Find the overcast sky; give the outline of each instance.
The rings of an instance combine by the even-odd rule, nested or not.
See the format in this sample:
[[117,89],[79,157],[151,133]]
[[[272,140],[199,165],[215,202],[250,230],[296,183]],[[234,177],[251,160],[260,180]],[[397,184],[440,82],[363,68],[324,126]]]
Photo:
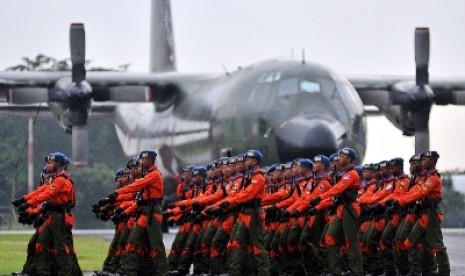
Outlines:
[[[221,72],[223,67],[230,70],[275,57],[292,56],[300,59],[304,48],[306,59],[323,64],[342,74],[361,75],[413,75],[415,71],[414,60],[414,29],[419,26],[430,27],[431,39],[430,76],[465,76],[465,1],[448,1],[424,0],[416,1],[394,0],[385,1],[309,0],[276,1],[272,0],[198,0],[175,1],[172,7],[178,70],[186,72]],[[116,67],[121,64],[130,63],[129,71],[148,71],[150,8],[150,1],[92,0],[71,1],[67,0],[18,0],[0,2],[0,70],[20,62],[22,56],[32,57],[41,53],[61,59],[69,56],[69,25],[72,21],[85,23],[87,39],[87,56],[94,66]],[[441,154],[439,169],[465,168],[465,164],[460,160],[464,153],[465,117],[465,107],[433,107],[430,123],[431,147]],[[383,117],[368,118],[368,144],[365,162],[373,162],[398,156],[408,159],[414,151],[414,139],[405,137]]]

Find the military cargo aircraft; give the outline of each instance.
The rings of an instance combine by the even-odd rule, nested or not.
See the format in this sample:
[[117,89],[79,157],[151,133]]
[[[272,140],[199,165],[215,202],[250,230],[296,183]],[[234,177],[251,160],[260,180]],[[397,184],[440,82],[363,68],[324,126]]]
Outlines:
[[156,149],[160,157],[159,164],[167,177],[174,174],[185,164],[204,164],[221,155],[234,155],[251,148],[261,150],[265,157],[264,163],[289,160],[296,157],[311,157],[319,153],[330,154],[345,146],[355,148],[363,161],[366,145],[365,106],[374,106],[406,135],[415,135],[416,152],[429,149],[429,115],[432,104],[465,104],[465,79],[429,80],[428,68],[429,56],[429,29],[419,27],[415,32],[415,49],[416,79],[405,77],[352,77],[348,79],[321,65],[304,60],[284,59],[272,59],[251,65],[226,74],[188,74],[176,72],[176,65],[170,7],[169,0],[157,0],[152,2],[152,26],[151,73],[103,72],[85,72],[85,39],[84,24],[76,23],[71,25],[70,40],[72,72],[0,72],[0,89],[6,97],[6,101],[13,105],[47,102],[50,109],[64,129],[72,134],[73,146],[72,158],[76,166],[85,166],[87,162],[88,140],[86,127],[89,112],[101,102],[111,102],[115,118],[116,131],[125,153],[129,156],[135,155],[143,149]]

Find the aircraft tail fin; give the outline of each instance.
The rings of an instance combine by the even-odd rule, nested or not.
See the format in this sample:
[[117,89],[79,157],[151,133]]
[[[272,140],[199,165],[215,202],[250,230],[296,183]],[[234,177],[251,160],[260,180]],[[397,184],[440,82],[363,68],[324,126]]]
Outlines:
[[176,64],[174,44],[174,38],[172,26],[171,5],[170,0],[153,0],[151,7],[151,26],[150,30],[151,34],[150,49],[150,72],[163,72],[176,71]]

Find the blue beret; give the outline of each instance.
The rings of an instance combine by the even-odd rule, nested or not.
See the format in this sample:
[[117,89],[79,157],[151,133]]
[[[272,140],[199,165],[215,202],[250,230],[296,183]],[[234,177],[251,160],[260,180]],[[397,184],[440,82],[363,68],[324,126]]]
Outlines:
[[65,155],[65,160],[64,164],[70,164],[71,163],[70,159],[66,156]]
[[390,165],[393,166],[403,166],[404,162],[403,158],[399,157],[397,157],[390,160]]
[[135,157],[133,157],[128,161],[126,165],[128,169],[129,168],[132,166],[137,166],[138,164],[139,159],[136,155]]
[[115,181],[120,177],[124,176],[125,168],[121,168],[117,170],[115,176]]
[[272,164],[274,165],[271,165],[267,167],[266,168],[265,172],[266,174],[274,172],[276,169],[276,164]]
[[324,155],[316,155],[313,160],[315,163],[318,162],[324,163],[327,166],[331,165],[330,164],[330,159]]
[[151,150],[145,150],[140,153],[139,158],[150,157],[150,158],[154,158],[158,155],[157,154],[155,151]]
[[277,164],[275,168],[275,171],[284,171],[285,167],[285,164]]
[[372,169],[377,171],[378,169],[379,171],[379,166],[380,168],[379,163],[372,163]]
[[257,150],[248,150],[245,154],[246,159],[247,157],[254,158],[260,160],[264,157],[263,156],[261,152]]
[[409,160],[409,164],[410,163],[416,162],[421,160],[421,159],[420,155],[414,154],[416,155],[412,155]]
[[52,155],[51,155],[50,159],[51,161],[60,162],[64,164],[66,163],[66,158],[67,158],[64,154],[60,152],[57,152]]
[[235,157],[230,157],[228,161],[229,164],[234,164],[238,161],[235,160],[238,159],[234,156]]
[[363,170],[373,170],[373,164],[364,164],[363,166]]
[[193,165],[188,165],[184,167],[182,171],[183,172],[191,172],[192,170],[195,166]]
[[288,162],[284,164],[284,168],[285,170],[290,169],[292,169],[294,164],[293,164],[292,160],[291,162]]
[[389,167],[389,161],[385,160],[384,160],[380,162],[379,163],[379,168],[382,168]]
[[420,156],[421,158],[426,157],[431,157],[437,160],[440,157],[437,151],[424,151]]
[[307,158],[299,158],[295,163],[295,165],[304,167],[311,168],[313,167],[313,164],[312,160],[311,160]]
[[218,165],[228,165],[229,161],[229,157],[219,157],[219,158],[215,160],[215,163]]
[[329,156],[329,161],[331,162],[339,155],[336,153],[334,153]]
[[339,155],[342,154],[348,155],[351,159],[352,161],[356,159],[357,158],[357,154],[355,150],[351,148],[344,148],[340,150]]
[[198,176],[196,175],[206,176],[207,170],[208,169],[204,166],[195,166],[192,170],[191,174],[193,175],[191,176]]
[[244,158],[245,159],[243,154],[236,156],[236,162],[244,162]]
[[359,174],[363,172],[363,166],[359,165],[355,167],[355,169]]

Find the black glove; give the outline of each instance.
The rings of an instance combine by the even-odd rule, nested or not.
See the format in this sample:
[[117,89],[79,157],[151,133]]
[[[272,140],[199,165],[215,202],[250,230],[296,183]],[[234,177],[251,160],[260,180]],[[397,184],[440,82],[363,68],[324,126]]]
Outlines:
[[214,216],[218,216],[222,214],[223,213],[223,209],[220,207],[217,207],[209,209],[209,211],[210,215]]
[[400,204],[399,201],[395,200],[392,202],[392,206],[398,208],[396,209],[400,208]]
[[121,214],[124,210],[120,207],[118,207],[114,209],[114,213],[117,214]]
[[196,215],[194,219],[194,223],[200,223],[204,220],[204,216],[203,214],[200,214]]
[[165,211],[161,214],[163,215],[163,220],[167,220],[172,214],[172,212]]
[[363,212],[366,214],[370,214],[373,210],[372,206],[366,206],[363,208]]
[[117,191],[111,193],[107,196],[110,202],[114,202],[118,196],[119,195],[118,192],[115,192]]
[[96,214],[100,212],[100,207],[99,203],[94,203],[92,206],[92,212]]
[[25,201],[24,197],[21,197],[21,198],[13,200],[11,203],[14,207],[19,207],[21,204],[26,203],[26,199]]
[[107,221],[111,218],[106,214],[101,213],[101,214],[98,215],[98,218],[103,221]]
[[321,198],[319,197],[317,197],[313,199],[310,201],[310,206],[314,206],[318,205],[321,201]]
[[273,205],[269,206],[266,210],[267,213],[271,215],[275,214],[278,210],[279,209],[275,206],[277,205]]
[[98,204],[101,206],[105,205],[110,202],[110,199],[108,198],[101,198],[103,199],[99,199]]
[[394,206],[390,206],[392,207],[388,207],[386,210],[386,214],[389,216],[390,216],[395,213],[395,211],[398,209]]
[[180,203],[179,205],[178,203],[178,207],[182,210],[185,210],[186,209],[186,205],[184,203]]
[[388,199],[390,200],[386,200],[385,203],[386,206],[392,206],[392,205],[395,200],[393,199]]
[[297,218],[295,217],[300,217],[301,214],[300,213],[298,210],[294,210],[291,214],[291,217]]
[[200,204],[197,200],[194,200],[192,203],[192,208],[195,209],[200,209],[201,205]]
[[291,214],[287,211],[283,211],[281,215],[281,219],[280,220],[281,222],[285,222],[289,221],[290,215]]
[[382,212],[382,208],[383,209],[381,205],[379,203],[375,203],[377,204],[372,205],[372,209],[374,213],[379,214],[383,213]]
[[42,214],[40,214],[36,219],[34,222],[34,228],[36,228],[36,229],[42,225],[45,220],[45,216]]
[[227,209],[230,205],[229,201],[223,201],[219,206],[224,209]]
[[309,216],[309,217],[314,215],[317,214],[318,210],[315,208],[310,208],[307,212],[307,216]]
[[27,202],[26,203],[22,203],[18,208],[18,212],[25,212],[29,206]]
[[171,202],[167,204],[167,208],[170,209],[172,209],[176,207],[176,202]]

